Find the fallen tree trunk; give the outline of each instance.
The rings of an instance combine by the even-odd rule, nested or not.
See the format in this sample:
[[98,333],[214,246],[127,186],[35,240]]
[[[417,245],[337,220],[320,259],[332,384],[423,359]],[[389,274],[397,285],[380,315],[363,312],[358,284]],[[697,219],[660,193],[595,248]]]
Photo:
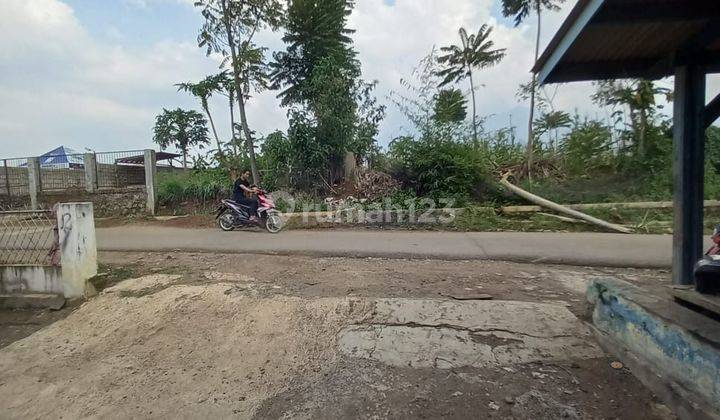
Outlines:
[[506,175],[500,181],[502,185],[515,194],[532,202],[540,206],[550,209],[559,213],[565,214],[577,219],[583,220],[587,222],[616,232],[628,234],[633,233],[633,230],[607,222],[572,209],[555,203],[533,194],[509,182]]
[[[563,205],[564,207],[575,210],[610,209],[664,209],[673,208],[673,202],[669,201],[665,202],[639,202],[617,203],[601,203],[575,204]],[[501,212],[506,214],[531,213],[541,212],[544,208],[540,206],[506,206],[501,208]],[[716,200],[707,200],[703,203],[705,208],[715,208],[720,207],[720,201]]]

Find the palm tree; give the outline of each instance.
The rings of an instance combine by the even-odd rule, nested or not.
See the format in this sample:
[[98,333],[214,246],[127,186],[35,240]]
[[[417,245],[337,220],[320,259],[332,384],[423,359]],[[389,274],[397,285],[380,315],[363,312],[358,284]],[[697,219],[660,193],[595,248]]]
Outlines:
[[154,134],[153,141],[159,145],[161,149],[165,149],[171,145],[178,149],[183,155],[183,167],[187,170],[187,157],[190,148],[196,146],[202,149],[209,142],[208,137],[207,122],[202,114],[192,110],[186,111],[179,108],[174,110],[163,109],[163,112],[156,117],[156,122],[153,130]]
[[187,92],[200,99],[202,107],[210,123],[213,134],[217,144],[218,153],[222,154],[222,146],[209,107],[209,98],[215,93],[221,92],[223,88],[222,74],[217,75],[211,75],[196,83],[189,82],[176,84],[177,90]]
[[[535,47],[535,62],[537,62],[539,55],[541,28],[541,13],[543,9],[550,11],[555,11],[560,9],[559,5],[566,0],[502,0],[503,10],[503,15],[506,17],[514,16],[515,26],[519,26],[530,14],[531,12],[535,12],[537,16],[537,27]],[[528,143],[527,147],[528,175],[531,179],[532,173],[533,147],[533,128],[535,105],[535,99],[537,88],[536,74],[533,73],[531,85],[530,104],[530,113],[528,123]]]
[[505,49],[493,49],[494,43],[490,38],[492,28],[485,24],[479,30],[477,34],[468,35],[464,28],[459,29],[459,33],[462,45],[458,46],[454,45],[441,48],[442,55],[437,59],[442,68],[437,74],[443,79],[440,84],[440,88],[452,83],[457,83],[468,77],[470,83],[473,108],[473,118],[474,140],[477,141],[477,115],[473,69],[482,69],[499,63],[505,55]]

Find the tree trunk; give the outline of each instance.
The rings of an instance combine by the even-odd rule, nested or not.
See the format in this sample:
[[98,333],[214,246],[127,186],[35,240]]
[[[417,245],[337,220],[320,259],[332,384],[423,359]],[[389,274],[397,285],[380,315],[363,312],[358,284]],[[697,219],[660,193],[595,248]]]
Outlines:
[[476,145],[478,141],[477,124],[476,102],[475,93],[474,82],[473,78],[472,71],[469,71],[469,77],[471,89],[471,93],[473,109],[473,125],[474,141]]
[[[535,98],[537,86],[537,77],[535,73],[533,73],[532,80],[530,102],[530,108],[528,126],[527,160],[528,162],[528,178],[532,181],[533,153],[534,155],[534,140],[533,125],[535,105]],[[537,62],[539,55],[541,28],[541,6],[539,1],[536,2],[537,24],[537,28],[535,52],[535,62]]]
[[187,171],[187,151],[185,150],[182,151],[183,159],[183,167],[184,171]]
[[620,233],[629,234],[633,233],[633,230],[614,224],[610,223],[558,204],[533,194],[516,186],[509,182],[506,175],[501,179],[500,183],[513,193],[538,205],[552,210],[557,212],[566,214],[570,216]]
[[640,158],[645,158],[647,146],[646,141],[646,136],[648,123],[647,112],[646,110],[641,108],[639,111],[640,117],[640,121],[638,135],[638,154]]
[[257,166],[253,142],[250,129],[248,125],[246,113],[240,73],[238,65],[237,49],[228,17],[227,4],[227,0],[222,0],[221,3],[223,14],[223,21],[225,26],[228,44],[231,54],[233,73],[236,93],[239,109],[241,125],[244,133],[246,146],[250,160],[253,180],[256,185],[260,185],[261,181]]
[[238,156],[237,141],[235,126],[234,107],[234,95],[232,91],[229,91],[228,94],[229,100],[230,114],[231,130],[232,142],[233,152],[236,157]]
[[213,134],[216,140],[217,147],[218,149],[218,153],[222,154],[222,150],[221,143],[219,139],[213,119],[210,112],[209,107],[206,101],[203,101],[203,108],[207,116],[210,123]]

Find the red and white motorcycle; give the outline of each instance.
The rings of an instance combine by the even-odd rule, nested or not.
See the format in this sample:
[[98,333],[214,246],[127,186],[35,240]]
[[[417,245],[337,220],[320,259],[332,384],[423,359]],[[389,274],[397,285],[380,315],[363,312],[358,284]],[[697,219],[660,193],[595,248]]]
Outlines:
[[237,228],[252,226],[257,226],[264,227],[269,233],[277,233],[281,231],[284,223],[280,214],[276,209],[274,201],[271,196],[263,190],[258,190],[257,195],[259,206],[258,204],[257,214],[251,215],[251,208],[242,204],[227,199],[221,200],[221,204],[217,211],[216,217],[219,227],[224,231],[231,231]]

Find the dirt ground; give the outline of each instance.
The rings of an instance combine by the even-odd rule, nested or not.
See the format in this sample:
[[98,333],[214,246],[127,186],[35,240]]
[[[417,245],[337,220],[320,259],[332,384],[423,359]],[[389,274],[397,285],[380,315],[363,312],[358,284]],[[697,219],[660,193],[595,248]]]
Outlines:
[[266,418],[673,418],[672,414],[624,368],[613,369],[583,322],[588,316],[583,292],[589,277],[607,275],[638,283],[666,282],[668,272],[516,264],[503,262],[327,258],[186,253],[101,253],[101,274],[93,281],[102,292],[99,296],[59,312],[0,312],[0,409],[7,418],[82,417],[204,418],[211,417]]

